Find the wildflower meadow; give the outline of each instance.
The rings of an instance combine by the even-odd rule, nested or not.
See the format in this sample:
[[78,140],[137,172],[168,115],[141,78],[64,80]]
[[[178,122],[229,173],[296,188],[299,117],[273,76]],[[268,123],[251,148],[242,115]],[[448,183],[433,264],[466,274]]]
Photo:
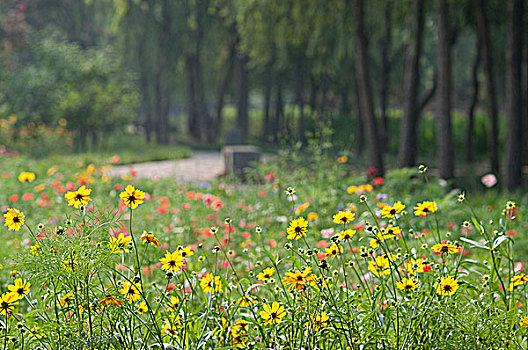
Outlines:
[[346,176],[346,156],[328,165],[335,178],[325,178],[328,188],[318,188],[317,175],[308,182],[280,174],[280,161],[262,166],[252,174],[254,181],[243,185],[224,179],[215,183],[184,186],[165,180],[140,180],[131,175],[113,179],[104,175],[105,166],[78,164],[72,168],[6,171],[2,174],[3,236],[4,243],[0,311],[2,349],[401,349],[525,349],[528,319],[523,253],[516,243],[525,229],[519,203],[509,200],[484,209],[469,194],[450,189],[429,174],[426,167],[394,171],[384,178],[369,176]]

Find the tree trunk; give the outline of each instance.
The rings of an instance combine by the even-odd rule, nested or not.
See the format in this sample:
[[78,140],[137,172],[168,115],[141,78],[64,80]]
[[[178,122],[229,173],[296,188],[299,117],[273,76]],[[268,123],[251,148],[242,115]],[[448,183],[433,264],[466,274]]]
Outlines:
[[450,36],[448,20],[449,15],[448,10],[447,0],[437,0],[438,22],[438,55],[437,59],[438,71],[438,92],[436,102],[436,115],[438,126],[437,134],[438,160],[438,165],[441,177],[445,179],[451,179],[454,175],[454,159],[451,118],[451,66],[450,43]]
[[385,17],[385,31],[382,43],[381,53],[382,63],[381,69],[380,96],[382,127],[381,135],[382,151],[386,153],[389,149],[389,131],[387,111],[388,98],[390,86],[390,78],[391,64],[389,56],[390,46],[391,48],[392,28],[392,2],[390,1],[386,3],[384,19]]
[[317,111],[317,97],[318,87],[317,82],[315,77],[312,73],[310,76],[311,93],[310,91],[310,107],[311,115],[314,115]]
[[298,135],[300,142],[304,144],[306,142],[305,127],[304,100],[303,102],[304,87],[304,83],[302,59],[303,56],[299,54],[296,60],[296,84],[295,86],[296,100],[299,110]]
[[488,104],[488,112],[491,125],[488,148],[489,146],[490,164],[492,172],[499,173],[498,137],[498,112],[497,99],[495,91],[495,82],[494,78],[492,57],[491,52],[492,52],[489,26],[485,11],[485,0],[474,0],[474,3],[476,15],[481,54],[484,60],[485,75],[486,81],[486,93]]
[[246,143],[249,126],[248,104],[249,88],[249,72],[247,66],[249,59],[247,55],[237,55],[236,60],[236,93],[237,115],[237,127],[240,132],[241,142]]
[[400,127],[399,152],[398,159],[400,167],[409,167],[415,165],[418,145],[417,140],[417,134],[418,116],[420,112],[418,108],[418,87],[420,79],[419,63],[422,50],[422,42],[424,23],[424,7],[423,0],[414,0],[413,5],[413,17],[414,37],[411,38],[407,46],[405,61],[404,82],[404,94],[405,98],[403,108],[403,116]]
[[282,84],[283,80],[280,74],[279,75],[276,94],[275,117],[273,125],[273,138],[275,143],[278,143],[281,130],[280,131],[281,120],[283,116],[283,109],[282,88]]
[[479,88],[478,73],[478,69],[480,65],[481,57],[481,49],[480,42],[479,40],[477,46],[478,46],[472,72],[473,88],[474,88],[472,97],[471,102],[468,113],[468,125],[466,135],[466,162],[472,162],[474,158],[473,144],[474,134],[474,112],[478,102]]
[[357,78],[354,78],[355,87],[354,92],[356,100],[357,112],[357,123],[355,132],[356,140],[356,152],[359,156],[363,154],[365,140],[364,142],[364,130],[363,115],[361,107],[359,91],[357,80]]
[[199,139],[199,131],[200,121],[198,120],[199,116],[196,109],[195,74],[195,61],[194,56],[190,54],[185,56],[185,60],[187,80],[187,104],[188,122],[187,124],[190,137],[195,140]]
[[320,108],[320,117],[319,117],[322,121],[322,116],[325,111],[326,111],[327,107],[328,90],[329,80],[329,76],[327,73],[323,73],[321,86],[322,92]]
[[272,134],[272,130],[270,110],[271,104],[272,87],[273,83],[272,76],[272,63],[270,62],[266,65],[266,70],[264,86],[264,105],[263,138],[264,142],[269,142]]
[[[212,120],[212,124],[210,136],[210,140],[213,144],[217,142],[220,130],[221,130],[223,120],[222,113],[225,101],[225,96],[229,88],[233,75],[235,60],[236,51],[236,47],[237,41],[233,39],[230,49],[230,53],[228,58],[226,64],[225,74],[221,82],[220,86],[218,90],[218,97],[216,106],[215,110],[216,110],[214,119]],[[231,30],[232,33],[236,33],[236,27],[235,24]]]
[[368,55],[367,46],[367,39],[364,32],[364,4],[363,0],[350,0],[353,2],[355,26],[356,60],[356,71],[361,108],[364,118],[365,133],[367,140],[369,151],[369,160],[372,166],[376,168],[378,175],[382,176],[384,173],[383,161],[378,138],[378,134],[370,84]]
[[160,52],[158,58],[158,66],[156,74],[155,96],[156,114],[156,128],[155,130],[158,144],[168,144],[168,120],[169,108],[167,79],[168,55],[168,44],[170,41],[170,21],[171,23],[170,13],[167,0],[164,0],[162,8],[162,24],[159,39]]
[[508,17],[506,49],[505,100],[505,107],[507,122],[506,147],[506,186],[508,190],[512,191],[520,187],[522,178],[521,166],[522,146],[522,123],[521,70],[522,55],[523,7],[522,0],[510,0],[508,4]]
[[168,109],[167,88],[165,84],[166,64],[166,59],[164,54],[161,54],[159,58],[158,73],[157,71],[156,78],[157,79],[155,88],[156,96],[156,127],[155,131],[156,133],[156,139],[158,144],[168,144]]

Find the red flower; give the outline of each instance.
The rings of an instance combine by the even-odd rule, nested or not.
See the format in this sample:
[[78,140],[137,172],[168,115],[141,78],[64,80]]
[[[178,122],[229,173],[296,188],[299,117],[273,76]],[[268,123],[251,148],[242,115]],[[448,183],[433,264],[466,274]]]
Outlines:
[[384,179],[381,177],[376,177],[372,180],[372,184],[375,185],[382,185],[384,183]]
[[377,168],[373,166],[372,166],[368,168],[367,173],[368,176],[375,176],[378,172]]

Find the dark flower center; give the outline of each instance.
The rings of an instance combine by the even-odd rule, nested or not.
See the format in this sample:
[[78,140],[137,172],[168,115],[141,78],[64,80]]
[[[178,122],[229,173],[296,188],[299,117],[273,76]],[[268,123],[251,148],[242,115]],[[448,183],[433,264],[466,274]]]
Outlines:
[[276,313],[274,312],[271,313],[271,318],[276,318]]
[[4,301],[3,301],[1,305],[1,309],[5,310],[9,309],[10,306],[9,303],[8,303]]
[[449,251],[449,250],[448,246],[442,246],[441,248],[441,252],[444,253],[448,253]]
[[297,276],[296,280],[299,281],[303,281],[303,277],[301,276]]
[[19,217],[17,216],[16,215],[13,219],[14,224],[15,223],[19,223],[20,221]]
[[135,196],[131,195],[128,197],[128,201],[131,202],[131,203],[136,201],[136,200]]
[[175,266],[176,264],[177,263],[173,260],[172,260],[168,262],[168,265],[171,266]]
[[395,209],[391,209],[390,212],[391,215],[395,215],[396,214],[396,210]]
[[423,207],[423,212],[428,212],[429,210],[426,206],[424,209]]
[[302,228],[300,226],[296,226],[298,227],[295,227],[295,232],[297,233],[301,233],[302,232]]
[[76,197],[76,199],[80,201],[81,200],[82,200],[84,196],[81,194],[77,194]]
[[449,292],[453,289],[452,288],[450,285],[445,285],[444,287],[444,291]]
[[19,295],[23,295],[24,293],[24,288],[19,288],[17,291],[17,292]]

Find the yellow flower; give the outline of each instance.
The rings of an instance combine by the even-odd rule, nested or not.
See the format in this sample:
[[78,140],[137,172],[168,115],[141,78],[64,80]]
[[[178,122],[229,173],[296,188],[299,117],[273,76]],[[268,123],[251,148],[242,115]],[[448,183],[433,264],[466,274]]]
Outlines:
[[403,291],[411,291],[417,288],[418,286],[417,282],[412,278],[403,278],[401,281],[396,283],[398,289],[402,290]]
[[306,322],[305,325],[306,327],[310,327],[314,330],[316,331],[327,326],[327,321],[328,323],[329,318],[325,311],[320,312],[322,313],[318,313],[315,317],[311,315],[309,317],[309,322]]
[[458,252],[458,247],[454,245],[447,243],[437,243],[431,248],[435,253],[442,254],[454,254]]
[[32,182],[34,181],[36,176],[35,175],[33,172],[21,172],[18,177],[18,180],[21,182]]
[[337,214],[333,215],[333,222],[337,224],[344,224],[344,225],[354,220],[355,216],[355,214],[349,211],[339,211]]
[[40,192],[44,190],[45,189],[45,185],[43,184],[38,184],[40,185],[36,185],[34,188],[34,189],[36,192]]
[[41,332],[41,329],[37,326],[35,326],[30,329],[28,333],[28,337],[32,338],[40,339],[46,336],[45,334]]
[[244,343],[245,339],[248,335],[247,333],[249,325],[248,322],[242,319],[237,319],[235,323],[230,329],[231,336],[232,340],[232,344],[238,347],[244,347]]
[[184,259],[181,254],[180,251],[177,250],[172,253],[168,251],[166,251],[166,256],[158,260],[163,264],[162,266],[162,270],[166,270],[168,272],[172,272],[174,273],[179,271],[184,265]]
[[139,205],[143,203],[145,198],[145,193],[142,191],[137,189],[132,185],[128,185],[122,193],[121,191],[120,197],[127,206],[131,209],[136,209]]
[[134,283],[128,282],[122,282],[122,289],[119,290],[119,294],[120,293],[126,297],[130,303],[133,303],[139,300],[140,300],[140,294],[142,290],[141,286]]
[[191,246],[186,246],[188,247],[185,247],[180,250],[180,255],[181,253],[182,258],[186,258],[191,256],[195,254],[194,253]]
[[98,305],[103,306],[103,307],[112,305],[115,306],[120,307],[123,302],[122,300],[115,298],[110,294],[106,294],[105,297],[101,298],[99,302],[98,301]]
[[58,168],[57,166],[54,166],[50,167],[47,171],[47,175],[50,176],[51,176],[57,172]]
[[14,310],[14,306],[18,304],[18,299],[15,293],[5,293],[0,296],[0,315],[2,315],[6,317],[6,318],[10,316],[8,315]]
[[370,245],[373,249],[374,248],[378,247],[380,242],[390,239],[395,237],[395,234],[399,234],[401,233],[401,229],[397,226],[393,227],[389,226],[384,231],[376,233],[376,238],[372,238],[370,241]]
[[38,256],[40,247],[41,246],[39,242],[36,242],[35,244],[30,247],[30,254],[37,256]]
[[310,205],[310,203],[306,202],[302,204],[296,209],[296,215],[298,215],[307,209]]
[[376,257],[374,260],[369,261],[368,266],[368,270],[372,272],[375,276],[379,277],[381,275],[389,275],[391,268],[391,263],[395,261],[395,257],[392,253],[388,253]]
[[287,230],[288,235],[287,236],[288,239],[293,239],[297,240],[305,236],[307,230],[308,222],[302,217],[300,217],[297,219],[292,220]]
[[406,268],[409,275],[413,275],[416,273],[422,273],[424,272],[424,268],[425,266],[423,262],[424,261],[421,257],[417,259],[411,259],[407,262],[404,263],[404,267]]
[[351,193],[356,193],[358,189],[358,187],[354,185],[350,186],[349,186],[346,191],[348,192],[346,193],[353,194]]
[[330,247],[326,248],[325,253],[325,257],[327,258],[331,256],[335,256],[341,254],[343,251],[343,247],[341,246],[336,245],[338,244],[333,243]]
[[267,304],[263,304],[263,311],[260,311],[260,315],[264,322],[264,324],[274,323],[276,324],[280,323],[285,316],[286,316],[286,311],[285,313],[284,307],[277,302],[273,302],[271,306]]
[[263,270],[264,271],[257,275],[257,279],[261,281],[265,281],[271,277],[274,273],[274,271],[275,271],[273,267],[270,267]]
[[154,245],[155,247],[159,247],[161,244],[160,242],[155,236],[152,232],[143,231],[143,232],[140,238],[140,241],[143,241],[143,243]]
[[245,296],[238,299],[237,302],[240,307],[247,307],[256,304],[256,298],[249,295],[245,295]]
[[401,201],[396,201],[392,207],[387,205],[384,206],[380,212],[383,218],[393,218],[398,214],[405,209],[405,205],[402,204]]
[[436,212],[437,210],[437,206],[435,202],[433,201],[425,201],[421,203],[417,203],[417,204],[414,208],[413,207],[415,216],[425,217],[426,216],[430,213]]
[[347,156],[341,156],[337,158],[337,162],[340,163],[346,163],[348,159]]
[[522,316],[520,319],[519,324],[521,327],[528,328],[528,316]]
[[214,277],[212,273],[205,273],[201,279],[200,280],[200,285],[204,293],[208,293],[221,292],[222,290],[222,282],[220,276],[215,276]]
[[132,240],[132,236],[125,236],[124,233],[120,233],[118,237],[117,238],[113,237],[110,237],[109,246],[111,248],[112,252],[117,254],[122,253],[127,253],[131,251],[130,248],[130,244]]
[[356,234],[356,230],[351,229],[347,229],[339,232],[339,239],[343,241],[346,241],[350,239]]
[[137,304],[137,309],[139,314],[142,314],[148,311],[148,307],[145,302],[141,302],[138,306]]
[[83,186],[78,187],[77,191],[72,191],[65,193],[65,197],[68,201],[68,206],[73,206],[78,209],[80,205],[86,206],[91,200],[92,200],[90,196],[92,189],[87,188],[84,184]]
[[18,299],[23,299],[25,295],[29,293],[31,284],[27,281],[20,279],[22,278],[18,278],[14,281],[14,285],[10,285],[8,286],[8,290]]
[[318,219],[319,218],[318,214],[314,212],[309,212],[311,213],[308,213],[307,217],[308,221],[313,221]]
[[290,290],[294,288],[298,290],[303,290],[305,287],[307,282],[310,282],[310,276],[309,276],[312,272],[312,268],[308,266],[305,270],[301,271],[292,271],[286,272],[286,276],[282,281],[284,285],[288,285],[288,289]]
[[449,296],[454,294],[457,290],[459,287],[457,280],[453,279],[453,278],[449,276],[447,277],[442,277],[440,281],[437,285],[436,288],[436,292],[441,295],[445,296]]
[[72,292],[68,292],[67,294],[60,298],[60,299],[59,303],[60,307],[68,307],[71,302],[73,301],[74,297],[73,293]]
[[15,231],[19,231],[20,229],[24,224],[25,217],[24,213],[19,211],[19,210],[13,208],[9,208],[6,213],[4,213],[5,222],[5,226],[9,229],[7,230]]
[[358,190],[361,191],[372,192],[373,190],[373,186],[369,184],[364,184],[366,185],[362,185],[358,186]]
[[515,276],[511,278],[511,282],[508,289],[509,291],[513,291],[517,286],[522,285],[526,282],[528,281],[528,275],[527,275],[523,273],[522,274]]
[[171,298],[170,302],[167,303],[167,312],[177,312],[179,309],[180,304],[180,300],[179,298],[175,296],[171,296]]

